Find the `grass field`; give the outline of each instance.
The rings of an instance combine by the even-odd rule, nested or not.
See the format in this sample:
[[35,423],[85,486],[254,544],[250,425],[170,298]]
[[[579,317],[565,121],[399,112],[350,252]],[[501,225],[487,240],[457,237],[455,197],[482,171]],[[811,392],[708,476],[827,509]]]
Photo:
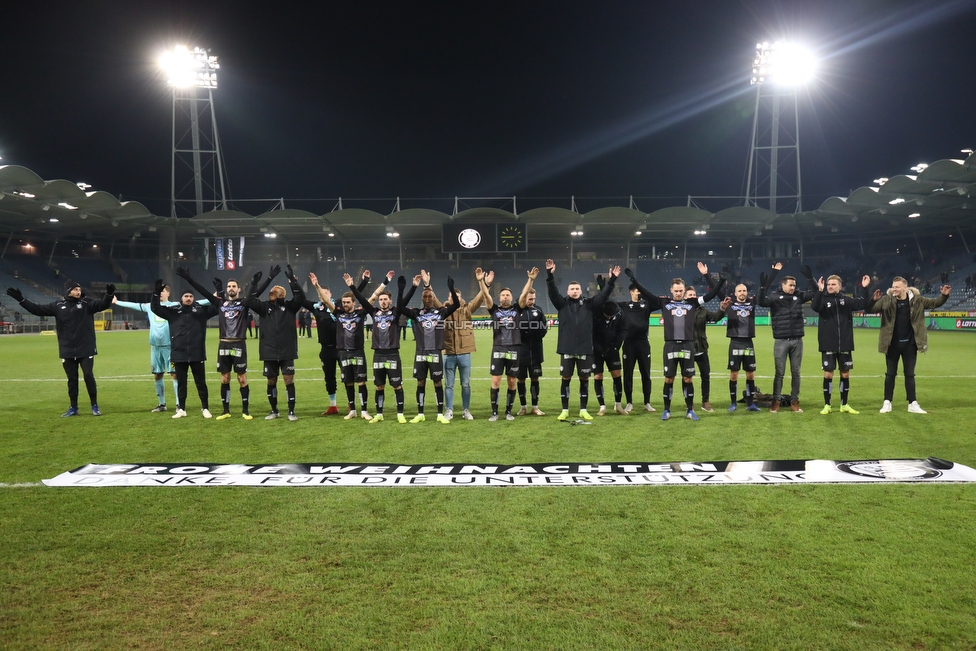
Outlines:
[[[727,414],[724,329],[711,329],[714,412],[695,423],[679,418],[662,424],[657,414],[609,415],[584,428],[559,423],[555,355],[547,363],[541,404],[549,416],[488,424],[487,333],[480,332],[473,384],[475,422],[373,425],[318,416],[327,402],[314,340],[302,339],[297,378],[298,423],[262,420],[267,405],[259,372],[251,373],[253,420],[205,421],[191,386],[186,420],[155,413],[146,331],[101,333],[95,369],[103,418],[89,416],[82,386],[82,417],[61,420],[68,399],[53,336],[0,337],[0,647],[7,649],[207,648],[666,649],[976,649],[976,532],[970,520],[976,507],[976,486],[961,484],[562,488],[364,488],[54,489],[37,482],[86,463],[193,462],[250,463],[300,462],[487,463],[940,457],[976,467],[976,336],[935,331],[918,367],[919,401],[929,415],[908,415],[900,377],[893,414],[881,415],[883,358],[877,351],[877,331],[858,330],[851,402],[862,414],[817,414],[822,398],[815,330],[808,331],[802,397],[805,414]],[[762,327],[758,339],[760,388],[771,390],[772,338]],[[652,331],[653,404],[661,410],[660,328]],[[218,408],[218,376],[210,371],[211,407]],[[415,413],[412,382],[405,383],[408,416]],[[215,360],[216,337],[210,331],[210,359]]]

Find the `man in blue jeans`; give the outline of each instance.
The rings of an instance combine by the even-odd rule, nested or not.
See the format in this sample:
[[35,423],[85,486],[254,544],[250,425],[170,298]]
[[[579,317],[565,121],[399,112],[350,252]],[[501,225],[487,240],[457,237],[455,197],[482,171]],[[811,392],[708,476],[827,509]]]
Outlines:
[[[453,419],[454,403],[454,389],[456,374],[460,374],[462,405],[463,410],[462,415],[465,420],[474,420],[470,410],[471,390],[470,386],[471,366],[471,354],[476,348],[473,330],[472,313],[483,304],[484,298],[481,292],[470,302],[464,302],[459,291],[457,293],[460,307],[444,320],[445,334],[444,342],[445,348],[444,362],[445,380],[445,415],[448,420]],[[481,273],[489,287],[494,277],[493,271],[486,274],[479,268],[475,274]]]

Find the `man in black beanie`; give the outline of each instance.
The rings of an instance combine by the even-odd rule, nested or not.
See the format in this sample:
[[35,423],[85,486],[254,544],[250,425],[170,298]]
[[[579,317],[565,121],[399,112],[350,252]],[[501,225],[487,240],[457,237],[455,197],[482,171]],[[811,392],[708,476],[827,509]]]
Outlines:
[[27,311],[38,316],[55,318],[59,352],[68,381],[68,393],[71,407],[61,417],[78,416],[78,369],[81,368],[91,403],[91,408],[93,416],[101,416],[97,401],[97,389],[93,369],[93,357],[97,354],[94,321],[94,314],[110,308],[115,291],[115,284],[106,284],[106,294],[97,300],[83,295],[80,284],[69,280],[65,285],[65,297],[49,304],[39,305],[25,299],[21,291],[12,287],[7,289],[7,294],[13,298]]

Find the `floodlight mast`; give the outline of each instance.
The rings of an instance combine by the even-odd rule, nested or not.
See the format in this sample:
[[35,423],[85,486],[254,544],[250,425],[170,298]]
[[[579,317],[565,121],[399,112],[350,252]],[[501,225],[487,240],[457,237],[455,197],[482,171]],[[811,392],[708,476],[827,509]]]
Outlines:
[[[800,168],[797,87],[812,78],[813,58],[797,45],[782,41],[772,43],[768,42],[757,43],[750,83],[757,88],[752,137],[747,170],[746,195],[746,206],[758,206],[759,199],[767,199],[770,212],[777,213],[781,207],[795,213],[802,212],[802,189]],[[792,116],[782,116],[783,103],[793,104]],[[787,200],[780,206],[780,199]],[[780,157],[781,149],[785,155]]]
[[[213,100],[213,91],[217,86],[218,57],[199,47],[176,46],[161,57],[160,64],[167,75],[167,84],[173,88],[171,206],[171,216],[176,217],[190,209],[189,216],[198,215],[209,209],[227,209],[225,179]],[[211,179],[205,179],[203,170],[209,170]],[[187,170],[192,171],[192,179],[185,176]],[[188,191],[191,180],[193,187],[192,196]]]

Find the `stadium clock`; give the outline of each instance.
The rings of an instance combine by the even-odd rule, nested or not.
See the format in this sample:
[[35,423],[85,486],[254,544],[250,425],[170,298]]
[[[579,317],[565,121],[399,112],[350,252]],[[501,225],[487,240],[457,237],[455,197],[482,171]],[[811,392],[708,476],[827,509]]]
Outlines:
[[498,251],[526,251],[524,225],[500,225],[498,228]]

